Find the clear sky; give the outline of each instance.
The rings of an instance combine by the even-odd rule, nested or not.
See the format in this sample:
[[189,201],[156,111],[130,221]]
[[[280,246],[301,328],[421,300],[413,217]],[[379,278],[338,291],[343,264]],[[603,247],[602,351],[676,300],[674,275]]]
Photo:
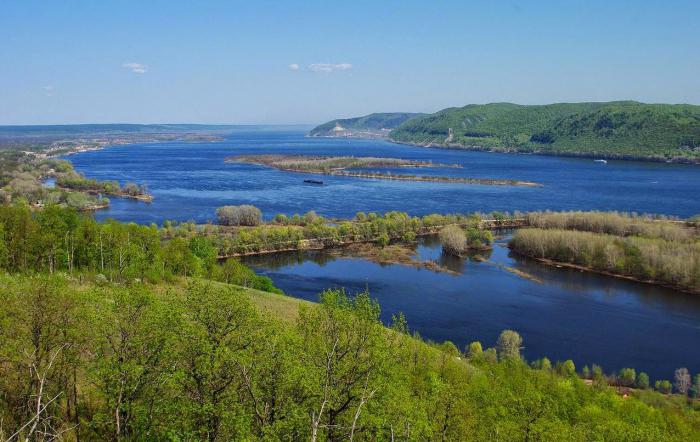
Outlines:
[[384,111],[435,111],[445,107],[500,101],[533,104],[567,101],[600,101],[630,99],[641,101],[700,104],[700,0],[599,0],[514,1],[502,0],[280,1],[203,1],[105,0],[67,1],[0,0],[0,124],[127,123],[318,123],[330,119]]

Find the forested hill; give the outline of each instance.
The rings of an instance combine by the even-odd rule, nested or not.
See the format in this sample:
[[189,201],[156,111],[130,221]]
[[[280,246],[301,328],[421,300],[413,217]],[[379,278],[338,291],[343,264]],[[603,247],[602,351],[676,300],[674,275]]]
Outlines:
[[482,105],[470,105],[460,108],[450,108],[404,122],[390,133],[390,138],[397,142],[425,145],[489,150],[589,156],[604,158],[634,158],[699,163],[700,159],[700,106],[687,105],[647,104],[630,101],[599,103],[563,103],[544,105],[520,105],[508,103],[497,103]]
[[374,113],[366,116],[344,119],[339,119],[330,121],[316,127],[309,132],[309,136],[360,136],[364,135],[375,136],[388,135],[390,130],[413,118],[425,115],[416,113]]

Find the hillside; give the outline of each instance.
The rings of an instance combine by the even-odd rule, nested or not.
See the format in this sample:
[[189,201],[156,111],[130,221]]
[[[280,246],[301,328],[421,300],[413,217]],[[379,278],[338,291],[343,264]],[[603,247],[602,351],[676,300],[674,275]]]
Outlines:
[[0,329],[0,437],[4,440],[49,440],[36,435],[39,430],[69,440],[359,440],[501,440],[527,440],[530,433],[540,440],[697,440],[700,415],[691,399],[647,390],[610,388],[600,371],[587,381],[580,380],[571,361],[552,365],[546,358],[528,366],[519,356],[518,340],[512,346],[502,336],[518,336],[511,331],[503,333],[496,348],[483,349],[477,341],[464,353],[451,343],[433,344],[408,335],[404,319],[398,317],[389,330],[379,321],[380,307],[364,293],[350,299],[341,291],[323,292],[319,305],[242,287],[194,279],[181,279],[165,284],[117,284],[57,274],[0,276],[0,318],[5,326]]
[[686,105],[648,104],[626,101],[603,103],[562,103],[546,105],[520,105],[508,103],[497,103],[482,105],[470,105],[460,108],[449,108],[433,114],[412,119],[403,123],[390,133],[390,138],[397,142],[435,146],[460,147],[471,149],[588,156],[606,158],[646,159],[663,161],[700,162],[700,106]]
[[316,127],[309,132],[309,136],[330,137],[366,137],[370,138],[383,137],[387,136],[391,130],[410,119],[424,115],[416,113],[374,113],[369,115],[354,118],[333,120]]

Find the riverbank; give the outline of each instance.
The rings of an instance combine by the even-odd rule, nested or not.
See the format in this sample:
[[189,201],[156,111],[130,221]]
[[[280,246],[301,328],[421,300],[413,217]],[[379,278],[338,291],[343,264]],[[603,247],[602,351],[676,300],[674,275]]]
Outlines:
[[[700,293],[700,245],[695,230],[673,223],[641,222],[636,218],[626,218],[613,214],[603,217],[599,212],[572,218],[566,213],[530,216],[532,224],[537,227],[518,230],[510,241],[509,246],[513,252],[552,265],[577,269],[670,288],[676,290],[696,294]],[[563,229],[562,224],[577,223],[577,228]]]
[[414,143],[406,141],[397,141],[388,137],[384,140],[399,145],[438,149],[444,149],[464,151],[496,153],[515,155],[533,155],[553,157],[573,158],[598,159],[626,161],[633,161],[695,165],[700,165],[700,159],[685,157],[674,157],[670,158],[658,156],[643,156],[608,153],[600,153],[556,151],[544,151],[535,149],[512,147],[497,147],[473,145],[466,145],[455,143]]
[[679,285],[669,284],[659,280],[638,278],[633,276],[621,274],[580,265],[533,256],[521,253],[511,249],[516,254],[549,266],[560,268],[566,268],[593,273],[640,283],[662,287],[681,292],[696,295],[700,294],[700,289],[690,289]]

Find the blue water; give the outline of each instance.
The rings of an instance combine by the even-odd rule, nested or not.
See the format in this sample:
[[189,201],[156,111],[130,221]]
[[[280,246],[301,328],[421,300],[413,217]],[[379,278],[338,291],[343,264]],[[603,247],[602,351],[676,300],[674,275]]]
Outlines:
[[[269,277],[288,294],[317,302],[319,292],[328,288],[345,288],[350,294],[369,290],[382,306],[382,320],[389,322],[393,314],[404,312],[411,330],[417,331],[424,337],[438,342],[450,340],[463,350],[470,341],[479,340],[485,346],[494,346],[501,330],[516,329],[524,339],[524,355],[529,361],[546,356],[554,361],[572,359],[579,368],[586,364],[599,363],[608,374],[628,366],[647,373],[654,379],[672,379],[675,368],[686,367],[693,373],[700,372],[700,352],[695,350],[700,338],[700,298],[667,289],[575,270],[548,266],[509,254],[504,238],[498,241],[487,262],[450,258],[441,254],[441,246],[434,240],[422,239],[418,248],[421,259],[437,261],[459,274],[442,273],[398,265],[381,265],[358,259],[333,257],[323,252],[289,253],[246,258],[245,262]],[[538,283],[502,269],[498,264],[514,268],[536,277]]]
[[[110,209],[96,213],[98,219],[110,218],[145,223],[179,220],[205,221],[214,219],[216,207],[231,204],[254,204],[269,218],[278,213],[293,214],[313,210],[328,217],[349,217],[360,211],[406,211],[414,215],[480,211],[596,209],[658,213],[686,217],[700,212],[700,167],[657,163],[610,161],[605,165],[582,159],[471,152],[403,146],[382,141],[308,138],[300,131],[249,130],[232,133],[225,141],[210,143],[161,143],[120,146],[70,156],[75,168],[93,178],[146,183],[156,199],[150,204],[114,198]],[[549,267],[509,255],[505,247],[495,247],[490,261],[524,270],[542,280],[542,284],[526,280],[489,263],[451,260],[441,256],[439,247],[427,241],[418,248],[423,258],[438,260],[458,272],[459,276],[394,265],[382,266],[358,259],[334,258],[322,253],[271,255],[248,260],[290,295],[312,300],[326,287],[346,287],[351,293],[368,288],[381,304],[385,321],[399,311],[406,313],[410,328],[435,341],[451,340],[461,347],[475,339],[492,346],[501,330],[511,327],[524,336],[526,358],[574,359],[577,365],[599,363],[609,372],[628,366],[648,372],[653,378],[671,378],[674,369],[683,366],[700,373],[700,353],[694,350],[700,339],[700,298],[657,287],[576,271]],[[431,183],[396,182],[325,176],[321,187],[302,183],[312,175],[283,172],[253,165],[224,163],[226,156],[257,153],[376,156],[397,157],[463,165],[463,169],[412,169],[410,173],[535,181],[545,185],[538,188]]]
[[[583,159],[445,150],[399,145],[377,140],[360,140],[305,138],[303,132],[261,130],[236,132],[222,142],[204,143],[163,143],[128,145],[77,154],[69,157],[77,169],[94,178],[145,183],[156,199],[150,204],[114,198],[110,209],[96,213],[99,219],[110,217],[125,221],[161,224],[165,219],[201,222],[214,219],[216,207],[229,204],[252,204],[258,206],[267,218],[279,213],[292,214],[313,210],[325,216],[344,217],[352,216],[358,211],[386,212],[392,210],[406,211],[414,215],[451,212],[534,210],[595,209],[661,213],[686,217],[700,212],[700,167],[660,163],[611,161],[606,165]],[[461,169],[412,169],[410,173],[467,177],[515,179],[543,183],[544,187],[525,187],[403,182],[359,179],[346,177],[323,177],[324,187],[302,183],[312,175],[284,172],[256,165],[224,163],[226,156],[256,153],[376,156],[397,157],[463,165]]]

